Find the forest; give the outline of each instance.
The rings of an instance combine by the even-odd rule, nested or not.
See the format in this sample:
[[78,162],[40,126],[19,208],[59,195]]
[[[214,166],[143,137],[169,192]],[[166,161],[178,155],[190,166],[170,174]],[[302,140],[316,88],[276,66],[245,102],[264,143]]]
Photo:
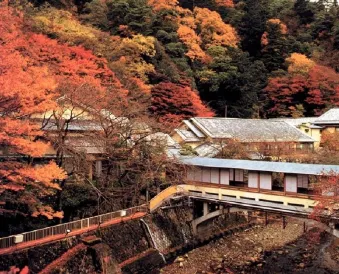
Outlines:
[[[269,118],[318,116],[334,106],[339,106],[339,7],[337,1],[278,0],[51,0],[5,0],[0,3],[0,109],[1,147],[9,147],[25,157],[25,161],[0,161],[0,174],[3,182],[0,187],[1,218],[11,221],[0,229],[12,232],[39,226],[43,217],[52,222],[65,216],[70,219],[73,210],[79,218],[99,212],[99,202],[104,212],[137,202],[130,197],[121,199],[121,191],[137,193],[144,191],[146,183],[162,181],[162,167],[165,162],[160,153],[154,153],[155,147],[147,148],[140,142],[133,149],[143,152],[139,158],[121,148],[121,140],[116,140],[117,132],[106,130],[105,143],[118,148],[107,156],[115,167],[119,162],[120,170],[111,184],[84,185],[64,184],[68,175],[62,168],[66,133],[60,129],[58,139],[61,143],[57,160],[32,169],[33,159],[41,157],[46,149],[41,130],[27,120],[33,115],[54,108],[57,98],[65,96],[94,110],[108,110],[116,116],[146,123],[159,131],[168,133],[184,119],[195,116],[210,117]],[[19,221],[29,215],[35,217],[24,227],[18,226]],[[111,205],[107,195],[119,201]],[[122,122],[119,130],[129,131]],[[120,191],[113,190],[117,183]]]

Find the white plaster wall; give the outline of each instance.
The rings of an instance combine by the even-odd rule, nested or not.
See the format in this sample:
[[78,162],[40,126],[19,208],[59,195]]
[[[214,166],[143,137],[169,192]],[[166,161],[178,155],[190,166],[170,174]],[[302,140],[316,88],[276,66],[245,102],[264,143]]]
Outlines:
[[188,168],[187,171],[187,178],[186,176],[187,180],[193,181],[194,179],[194,170],[190,168]]
[[202,180],[203,182],[210,183],[211,181],[211,169],[207,167],[204,167],[203,169],[203,173]]
[[211,183],[214,183],[219,184],[219,169],[217,168],[211,168]]
[[285,175],[285,183],[286,191],[288,192],[292,192],[296,193],[297,191],[297,176],[295,175]]
[[258,188],[258,172],[253,171],[249,171],[248,176],[248,187],[253,188]]
[[268,172],[260,172],[260,189],[272,190],[272,174]]
[[196,181],[201,182],[202,180],[202,169],[198,167],[196,168],[194,168],[194,181]]
[[230,171],[227,169],[220,169],[220,184],[227,185],[229,185],[230,177]]

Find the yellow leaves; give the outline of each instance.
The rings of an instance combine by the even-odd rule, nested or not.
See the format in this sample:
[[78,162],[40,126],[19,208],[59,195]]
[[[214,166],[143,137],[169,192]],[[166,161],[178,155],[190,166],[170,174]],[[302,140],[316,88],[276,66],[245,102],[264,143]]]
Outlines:
[[122,40],[121,47],[128,47],[132,48],[135,47],[136,53],[136,54],[141,55],[145,55],[149,57],[154,57],[156,53],[155,46],[154,47],[155,39],[155,38],[151,36],[135,35],[131,38],[125,38]]
[[290,57],[286,59],[286,62],[289,64],[288,71],[291,74],[300,74],[304,75],[308,73],[310,69],[311,69],[316,65],[314,61],[311,60],[306,56],[302,54],[296,53],[292,53]]
[[269,19],[267,22],[267,24],[272,24],[279,25],[281,33],[282,34],[287,34],[287,32],[288,30],[286,25],[282,22],[280,21],[282,20],[278,19],[272,18],[274,19]]
[[144,61],[143,56],[154,57],[156,53],[155,46],[154,47],[155,38],[150,36],[135,35],[131,38],[124,38],[119,41],[116,41],[115,44],[114,56],[119,57],[119,59],[111,64],[113,68],[118,70],[123,68],[133,76],[141,79],[146,83],[148,79],[146,75],[155,71],[154,66]]
[[51,8],[46,8],[40,11],[34,16],[32,17],[33,21],[33,27],[39,32],[50,35],[57,36],[61,41],[66,42],[72,45],[77,45],[81,43],[88,42],[85,40],[91,40],[93,44],[98,42],[97,35],[99,31],[92,27],[81,24],[78,20],[74,18],[70,12],[50,7]]
[[225,24],[219,14],[206,8],[195,8],[193,17],[190,11],[184,12],[185,10],[179,10],[182,17],[179,20],[180,24],[177,32],[180,39],[188,48],[187,56],[193,60],[199,60],[207,62],[208,56],[203,49],[209,49],[211,46],[236,47],[239,42],[239,38],[235,29],[230,24]]
[[239,38],[235,29],[231,25],[224,23],[219,13],[210,10],[206,8],[195,8],[194,11],[195,17],[195,21],[201,31],[200,32],[200,36],[206,48],[213,46],[227,46],[236,47],[239,42]]
[[215,71],[211,70],[204,70],[198,73],[199,81],[204,84],[209,83],[210,83],[211,80],[216,76],[217,76],[217,73]]

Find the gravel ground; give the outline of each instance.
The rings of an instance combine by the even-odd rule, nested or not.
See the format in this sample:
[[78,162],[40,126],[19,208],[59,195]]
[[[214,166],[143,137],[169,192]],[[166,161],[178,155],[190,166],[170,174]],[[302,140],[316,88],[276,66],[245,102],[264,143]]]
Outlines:
[[[303,234],[303,224],[294,220],[289,220],[286,228],[282,230],[282,223],[278,222],[272,223],[267,226],[257,226],[239,233],[219,239],[204,246],[191,251],[181,257],[178,257],[175,262],[161,269],[161,273],[171,274],[220,273],[304,273],[312,274],[315,273],[339,273],[339,262],[334,260],[336,250],[335,241],[328,235],[312,232]],[[327,269],[324,265],[325,262],[332,270]],[[325,248],[331,250],[331,253],[326,253]]]

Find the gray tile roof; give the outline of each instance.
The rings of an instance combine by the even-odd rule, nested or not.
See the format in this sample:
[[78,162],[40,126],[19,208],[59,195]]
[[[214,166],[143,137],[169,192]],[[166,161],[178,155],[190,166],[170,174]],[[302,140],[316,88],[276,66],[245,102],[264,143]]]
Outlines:
[[190,121],[209,137],[218,139],[227,138],[237,139],[242,142],[314,142],[314,139],[292,126],[282,121],[276,121],[260,119],[249,119],[227,118],[202,118],[198,117],[196,118],[191,118]]
[[273,121],[282,121],[287,123],[291,125],[296,127],[303,124],[311,124],[315,122],[318,118],[319,117],[302,117],[300,118],[272,118],[268,120]]
[[[100,125],[100,123],[95,121],[89,120],[82,120],[78,119],[80,120],[75,120],[69,123],[68,128],[68,130],[73,131],[100,131],[104,128]],[[43,126],[43,130],[52,131],[57,130],[57,125],[55,121],[56,120],[49,120],[47,123],[42,125]]]
[[183,122],[188,128],[189,129],[199,138],[203,138],[205,137],[204,133],[203,133],[189,120],[184,120]]
[[179,160],[184,164],[194,166],[212,167],[219,168],[231,168],[258,171],[278,172],[295,174],[299,174],[318,175],[327,174],[331,172],[339,173],[339,165],[331,165],[309,164],[279,162],[257,161],[245,160],[223,159],[212,158],[198,157],[183,157]]
[[192,131],[183,129],[175,129],[175,130],[182,139],[186,142],[199,142],[200,140]]
[[317,120],[313,123],[316,124],[339,124],[339,108],[333,108],[329,110],[316,119]]
[[222,148],[222,145],[220,144],[209,143],[205,143],[195,148],[195,150],[198,154],[199,156],[204,157],[213,157],[217,156],[220,152]]
[[88,154],[101,154],[105,152],[104,145],[97,141],[98,140],[94,140],[87,138],[68,138],[70,139],[66,139],[66,145],[68,145],[70,149],[72,149],[77,152],[82,152]]

